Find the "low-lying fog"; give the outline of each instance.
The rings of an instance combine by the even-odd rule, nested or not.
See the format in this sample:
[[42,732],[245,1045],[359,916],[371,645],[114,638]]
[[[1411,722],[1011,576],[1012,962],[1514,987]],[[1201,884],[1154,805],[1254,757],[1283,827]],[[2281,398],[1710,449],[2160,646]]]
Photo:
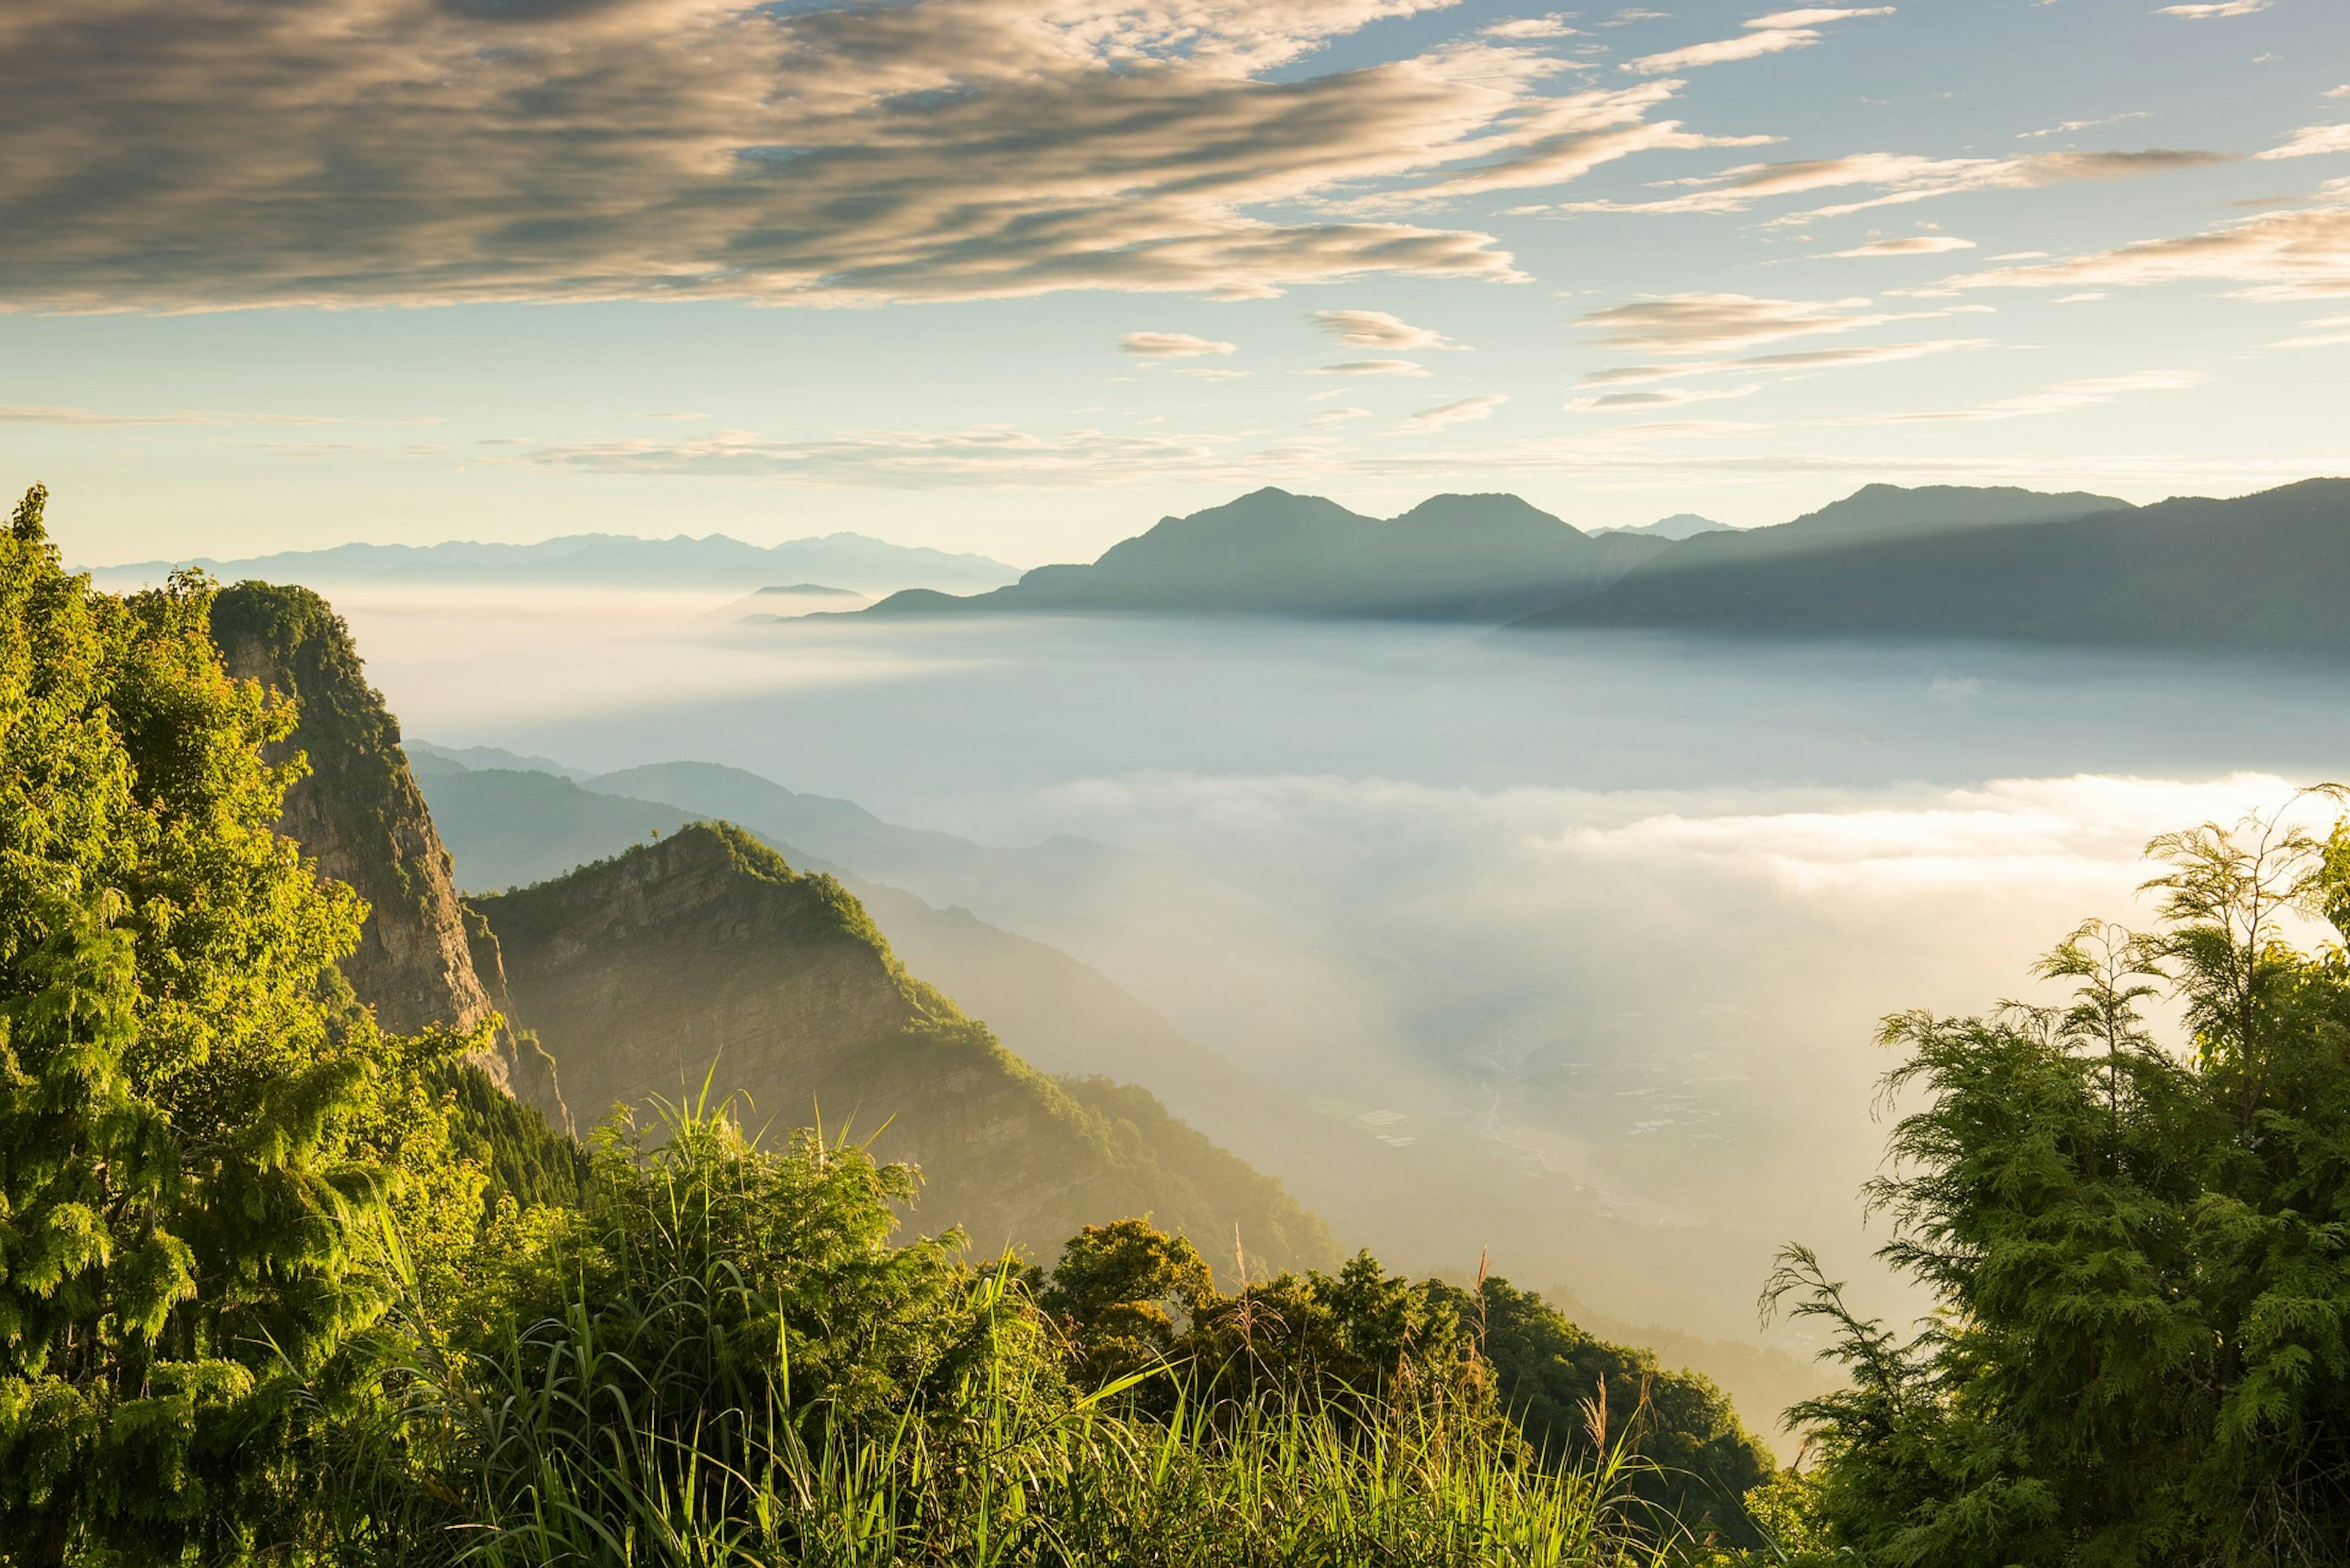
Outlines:
[[885,818],[1014,846],[1068,833],[1121,847],[1078,888],[1032,877],[911,888],[1081,957],[1310,1111],[1359,1130],[1359,1169],[1284,1168],[1279,1150],[1249,1148],[1341,1228],[1407,1264],[1467,1272],[1488,1244],[1498,1271],[1626,1318],[1751,1335],[1755,1292],[1780,1241],[1804,1238],[1856,1281],[1876,1275],[1854,1190],[1876,1164],[1874,1020],[1892,1009],[1979,1010],[2031,990],[2025,965],[2084,916],[2135,917],[2139,848],[2153,833],[2281,803],[2296,784],[2350,774],[2350,701],[2336,672],[2043,649],[1804,647],[1604,634],[1507,639],[1455,628],[1144,620],[799,621],[726,632],[691,620],[716,597],[466,601],[338,596],[407,732],[442,743],[497,745],[599,771],[679,758],[733,763],[799,791],[850,797]]

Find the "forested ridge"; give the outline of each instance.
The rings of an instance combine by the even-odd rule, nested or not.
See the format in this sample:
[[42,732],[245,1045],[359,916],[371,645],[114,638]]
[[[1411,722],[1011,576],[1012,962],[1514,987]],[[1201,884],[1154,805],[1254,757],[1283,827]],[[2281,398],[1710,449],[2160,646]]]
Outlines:
[[[1573,1564],[2256,1565],[2350,1562],[2350,958],[2309,929],[2350,929],[2350,834],[2329,791],[2275,818],[2189,828],[2152,844],[2151,929],[2084,926],[2041,964],[2060,1002],[1887,1020],[1892,1159],[1867,1199],[1893,1222],[1883,1262],[1921,1284],[1938,1310],[1913,1328],[1866,1321],[1812,1252],[1791,1246],[1762,1299],[1825,1329],[1848,1384],[1792,1413],[1810,1436],[1804,1464],[1781,1470],[1708,1383],[1592,1336],[1482,1265],[1454,1282],[1395,1275],[1367,1253],[1329,1268],[1277,1270],[1130,1216],[1021,1253],[978,1247],[924,1210],[920,1172],[835,1133],[746,1131],[740,1105],[717,1093],[643,1102],[574,1142],[464,1064],[494,1025],[391,1032],[342,977],[369,912],[277,827],[301,774],[295,701],[229,673],[213,638],[216,588],[198,574],[120,598],[64,572],[34,491],[0,542],[0,1563],[284,1564]],[[1072,1102],[1159,1138],[1134,1090],[1075,1083]],[[750,838],[709,831],[765,881],[800,877]],[[864,912],[818,884],[807,891],[848,940]],[[2146,1021],[2157,995],[2177,998],[2188,1033],[2168,1042]]]

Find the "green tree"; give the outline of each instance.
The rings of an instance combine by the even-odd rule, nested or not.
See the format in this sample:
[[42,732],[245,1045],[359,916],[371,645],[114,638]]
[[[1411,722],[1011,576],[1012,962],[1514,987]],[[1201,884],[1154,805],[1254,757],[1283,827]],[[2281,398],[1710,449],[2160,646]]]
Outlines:
[[419,1070],[452,1054],[447,1040],[384,1043],[333,969],[354,944],[364,909],[348,889],[323,883],[273,826],[299,759],[271,767],[261,749],[289,731],[291,710],[224,673],[207,631],[209,584],[190,574],[161,589],[118,599],[65,573],[43,527],[44,492],[36,487],[16,509],[0,545],[0,1559],[26,1564],[218,1559],[299,1534],[316,1483],[299,1472],[314,1376],[383,1305],[382,1275],[362,1238],[387,1202],[430,1208],[420,1183],[403,1196],[399,1173],[433,1166],[438,1135]]
[[[2159,929],[2147,937],[2085,928],[2042,963],[2041,973],[2078,982],[2069,1008],[2007,1007],[1987,1019],[1903,1014],[1886,1022],[1885,1042],[1906,1054],[1888,1087],[1923,1092],[1890,1136],[1891,1168],[1869,1195],[1896,1222],[1883,1257],[1930,1291],[1937,1313],[1908,1340],[1855,1315],[1810,1253],[1791,1250],[1767,1294],[1827,1324],[1850,1388],[1799,1407],[1820,1454],[1818,1505],[1835,1537],[1869,1562],[1898,1565],[2336,1563],[2350,1560],[2350,972],[2340,945],[2303,953],[2285,940],[2287,917],[2339,919],[2350,907],[2345,831],[2324,841],[2276,817],[2157,838]],[[2161,1050],[2137,1017],[2151,981],[2167,975],[2191,1032],[2187,1050]]]

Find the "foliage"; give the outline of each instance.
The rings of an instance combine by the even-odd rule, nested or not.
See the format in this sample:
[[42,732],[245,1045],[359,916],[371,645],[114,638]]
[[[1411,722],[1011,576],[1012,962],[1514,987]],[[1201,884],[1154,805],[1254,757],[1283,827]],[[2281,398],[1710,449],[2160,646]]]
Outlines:
[[445,1333],[421,1304],[411,1314],[414,1349],[396,1380],[406,1414],[371,1449],[378,1513],[344,1530],[404,1563],[467,1557],[490,1563],[1106,1564],[1616,1564],[1646,1559],[1645,1536],[1625,1506],[1635,1461],[1619,1447],[1585,1468],[1535,1466],[1506,1434],[1440,1399],[1328,1399],[1306,1386],[1245,1399],[1221,1398],[1165,1360],[1094,1382],[1055,1329],[1075,1317],[1088,1342],[1166,1342],[1170,1320],[1133,1303],[1170,1272],[1209,1290],[1189,1245],[1130,1221],[1083,1236],[1048,1282],[1004,1262],[972,1267],[938,1241],[890,1247],[891,1205],[910,1194],[910,1170],[876,1165],[860,1147],[797,1136],[782,1150],[760,1149],[721,1107],[668,1108],[648,1136],[617,1127],[601,1138],[586,1209],[509,1271],[523,1282],[482,1334]]
[[451,1097],[449,1131],[452,1147],[459,1156],[482,1168],[487,1178],[485,1196],[493,1210],[499,1199],[511,1199],[523,1208],[547,1206],[576,1208],[581,1201],[589,1169],[588,1155],[576,1140],[551,1128],[540,1111],[508,1096],[477,1066],[466,1062],[452,1069],[445,1077]]
[[[1836,1541],[1870,1563],[1896,1565],[2326,1563],[2350,1558],[2350,964],[2339,945],[2303,953],[2284,940],[2286,917],[2339,919],[2350,906],[2350,829],[2323,841],[2276,819],[2210,826],[2154,840],[2160,927],[2149,935],[2084,927],[2040,967],[2077,985],[2069,1008],[2008,1007],[1990,1018],[1892,1017],[1883,1036],[1906,1054],[1887,1087],[1924,1089],[1924,1105],[1895,1126],[1889,1171],[1870,1192],[1897,1225],[1883,1257],[1931,1290],[1939,1310],[1913,1338],[1856,1317],[1810,1252],[1791,1248],[1767,1294],[1826,1324],[1852,1386],[1797,1407],[1818,1446],[1818,1511]],[[2137,1012],[2158,980],[2176,992],[2191,1034],[2189,1051],[2161,1049]]]
[[[291,702],[229,674],[218,647],[348,646],[313,635],[314,598],[242,590],[232,604],[197,575],[122,599],[63,573],[33,493],[0,542],[0,1565],[156,1564],[1626,1564],[1684,1545],[1659,1455],[1692,1453],[1729,1418],[1705,1388],[1685,1413],[1642,1392],[1633,1417],[1563,1442],[1511,1418],[1618,1366],[1527,1295],[1392,1277],[1366,1253],[1336,1272],[1251,1281],[1242,1255],[1226,1294],[1191,1243],[1133,1220],[1081,1234],[1051,1273],[964,1258],[956,1234],[895,1243],[916,1173],[808,1133],[764,1148],[721,1106],[667,1106],[650,1127],[616,1121],[582,1151],[462,1061],[480,1035],[384,1035],[339,976],[368,910],[278,833],[287,787],[303,775]],[[745,877],[807,882],[820,922],[887,955],[858,905],[828,878],[803,878],[747,836],[712,830]],[[1101,1107],[1055,1100],[1084,1140],[1123,1147],[1158,1107],[1100,1089]],[[954,1005],[892,966],[888,976],[940,1039],[997,1049]],[[290,682],[332,729],[343,670],[319,668]]]
[[[1761,1545],[1742,1499],[1773,1472],[1769,1453],[1742,1428],[1721,1393],[1701,1376],[1662,1369],[1652,1356],[1585,1335],[1536,1295],[1489,1276],[1471,1289],[1390,1275],[1367,1252],[1334,1273],[1286,1273],[1220,1294],[1205,1262],[1189,1242],[1131,1220],[1087,1229],[1068,1243],[1051,1276],[1032,1275],[1037,1300],[1066,1335],[1073,1377],[1090,1388],[1160,1366],[1183,1365],[1197,1390],[1243,1400],[1308,1388],[1338,1417],[1356,1404],[1446,1408],[1489,1429],[1499,1445],[1523,1445],[1528,1459],[1557,1469],[1594,1464],[1618,1451],[1638,1462],[1624,1477],[1627,1491],[1663,1530],[1715,1535],[1731,1546]],[[1149,1386],[1164,1409],[1172,1387]]]
[[21,1563],[218,1557],[296,1530],[304,1509],[307,1405],[333,1386],[338,1348],[382,1310],[385,1280],[356,1237],[372,1215],[390,1215],[438,1246],[443,1197],[418,1173],[452,1174],[422,1075],[463,1047],[447,1037],[386,1043],[337,983],[332,966],[353,949],[363,909],[347,888],[321,883],[272,826],[299,763],[263,761],[291,729],[292,711],[224,673],[207,633],[212,588],[195,575],[121,600],[64,573],[43,528],[44,492],[34,489],[0,540],[0,1544]]

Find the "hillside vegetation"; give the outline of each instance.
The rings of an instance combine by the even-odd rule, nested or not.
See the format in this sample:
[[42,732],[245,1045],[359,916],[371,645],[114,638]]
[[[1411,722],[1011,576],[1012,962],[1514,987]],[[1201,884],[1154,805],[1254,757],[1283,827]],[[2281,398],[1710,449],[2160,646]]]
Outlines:
[[[529,1109],[449,1075],[485,1032],[387,1034],[337,976],[359,938],[365,906],[276,830],[301,763],[270,759],[296,730],[295,705],[225,671],[213,640],[213,588],[198,576],[120,600],[63,573],[34,492],[0,545],[0,1563],[112,1564],[1615,1564],[1760,1538],[1741,1497],[1769,1468],[1713,1390],[1579,1336],[1532,1297],[1395,1279],[1365,1255],[1332,1273],[1234,1271],[1220,1287],[1191,1244],[1134,1219],[1084,1230],[1037,1263],[893,1238],[920,1179],[846,1139],[747,1135],[730,1103],[668,1106],[606,1126],[582,1158],[514,1160]],[[802,921],[858,970],[889,963],[852,901],[724,829],[685,835],[767,889],[740,913]],[[898,997],[953,1051],[984,1044],[943,1002],[892,972]],[[1101,1090],[1104,1108],[1148,1113],[1127,1091]]]
[[871,1138],[878,1157],[918,1163],[925,1173],[925,1212],[950,1217],[986,1249],[1047,1246],[1087,1224],[1140,1213],[1213,1244],[1238,1226],[1248,1246],[1278,1263],[1325,1263],[1337,1255],[1331,1235],[1270,1181],[1196,1135],[1169,1145],[1173,1119],[1139,1090],[1124,1105],[1106,1087],[1091,1095],[1120,1114],[1104,1116],[1003,1048],[985,1026],[904,970],[861,906],[831,877],[800,873],[738,827],[697,822],[661,840],[542,885],[476,901],[504,950],[508,987],[521,1012],[558,1041],[567,1093],[581,1106],[648,1106],[656,1095],[678,1098],[712,1071],[716,1081],[786,1126],[821,1120]]

